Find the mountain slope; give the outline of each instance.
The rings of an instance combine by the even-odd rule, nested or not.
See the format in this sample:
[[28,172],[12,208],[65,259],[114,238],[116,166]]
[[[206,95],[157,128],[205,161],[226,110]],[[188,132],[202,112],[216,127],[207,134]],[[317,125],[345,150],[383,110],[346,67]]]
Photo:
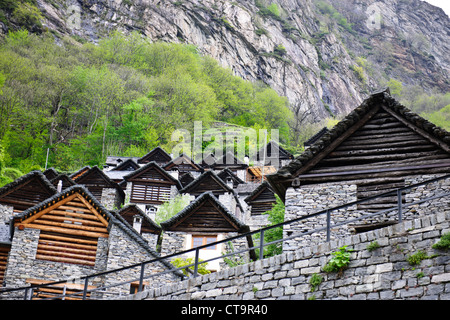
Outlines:
[[[56,34],[73,34],[76,38],[95,42],[112,30],[130,31],[137,30],[154,41],[181,42],[195,45],[202,54],[209,55],[234,71],[236,75],[248,80],[261,80],[289,99],[291,107],[298,117],[297,127],[305,114],[310,112],[310,119],[315,120],[331,115],[346,114],[361,102],[368,93],[386,84],[389,79],[394,78],[410,85],[418,84],[426,90],[448,91],[450,62],[448,57],[449,47],[449,18],[439,9],[418,0],[347,0],[343,1],[307,0],[247,1],[187,0],[35,0],[43,16],[42,25]],[[369,24],[373,19],[377,24]]]

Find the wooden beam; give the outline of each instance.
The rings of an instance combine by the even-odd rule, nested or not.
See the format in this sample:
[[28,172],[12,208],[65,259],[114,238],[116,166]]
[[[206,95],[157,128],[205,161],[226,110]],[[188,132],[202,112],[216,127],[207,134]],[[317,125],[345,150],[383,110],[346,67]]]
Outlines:
[[[418,170],[425,169],[446,168],[450,168],[450,162],[443,162],[445,163],[427,165],[415,166],[396,167],[388,168],[371,169],[350,171],[338,172],[315,173],[309,174],[303,174],[298,176],[299,179],[305,178],[309,178],[328,177],[332,176],[353,175],[357,174],[360,175],[365,174],[382,173],[399,171]],[[292,182],[295,178],[290,179],[286,179]]]
[[78,195],[77,198],[85,204],[97,217],[106,227],[109,225],[108,221],[92,206],[89,202],[80,195]]
[[73,199],[77,196],[77,193],[73,193],[75,194],[70,195],[64,199],[56,202],[56,203],[42,210],[36,214],[28,218],[21,222],[19,223],[22,224],[28,224],[39,218],[43,215],[50,211],[59,207],[60,205],[65,203]]
[[61,223],[43,220],[44,219],[41,219],[33,221],[34,224],[40,224],[54,226],[63,228],[76,229],[88,231],[97,232],[107,232],[107,231],[106,227],[92,227],[80,225],[79,224]]
[[326,156],[360,128],[375,114],[377,113],[380,108],[380,105],[373,108],[367,113],[363,117],[363,118],[358,121],[333,141],[326,147],[316,155],[293,175],[295,177],[309,170],[313,167]]
[[59,241],[57,240],[65,241],[69,241],[72,243],[77,243],[92,247],[97,246],[98,241],[94,240],[83,239],[75,238],[71,238],[60,236],[53,235],[51,234],[41,233],[40,235],[40,239],[48,241]]
[[418,127],[412,123],[401,117],[391,110],[383,106],[382,105],[382,109],[401,122],[410,129],[415,132],[422,136],[448,153],[450,153],[450,146],[439,140],[424,130]]
[[53,226],[51,226],[39,225],[31,223],[27,224],[20,224],[19,222],[19,226],[21,225],[26,228],[38,229],[40,230],[54,232],[62,233],[79,236],[95,238],[101,237],[106,239],[109,235],[107,233],[91,232],[92,231],[78,230],[70,229]]

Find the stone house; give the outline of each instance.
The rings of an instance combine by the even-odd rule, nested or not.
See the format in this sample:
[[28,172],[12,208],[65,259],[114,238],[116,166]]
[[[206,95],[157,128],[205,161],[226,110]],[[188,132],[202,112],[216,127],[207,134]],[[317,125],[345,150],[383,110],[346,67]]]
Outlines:
[[81,172],[71,176],[71,179],[77,184],[85,186],[105,207],[111,210],[120,207],[124,202],[125,198],[125,194],[121,187],[117,183],[113,181],[100,169],[96,166],[90,168],[86,168]]
[[[306,216],[315,212],[372,196],[450,173],[450,134],[407,109],[392,98],[387,90],[372,95],[333,128],[322,133],[302,154],[268,178],[273,189],[286,204],[285,220]],[[380,198],[353,206],[344,210],[334,211],[331,217],[331,224],[397,206],[397,197],[394,195]],[[395,211],[391,213],[332,229],[331,239],[353,233],[382,227],[391,224],[397,223],[397,215]],[[450,188],[450,182],[446,179],[424,187],[416,188],[402,197],[402,205],[406,205],[423,196],[436,194],[443,191],[448,192]],[[325,226],[325,216],[305,220],[301,223],[284,227],[284,236]],[[283,250],[298,248],[298,241],[318,243],[324,241],[325,233],[286,241]],[[411,219],[420,214],[420,206],[405,210],[403,219]],[[450,206],[449,200],[434,200],[437,210],[449,210]]]
[[172,157],[165,151],[160,147],[156,147],[153,149],[148,153],[137,160],[137,163],[141,165],[141,166],[147,164],[151,162],[155,162],[157,164],[162,167],[164,166],[171,161],[172,161]]
[[215,162],[209,167],[217,173],[226,168],[233,172],[233,173],[243,181],[246,181],[246,171],[249,165],[246,163],[240,160],[231,152],[228,152],[221,157],[215,160]]
[[140,234],[144,239],[148,241],[150,247],[156,250],[159,243],[162,231],[161,227],[157,224],[135,204],[129,204],[117,211],[118,216],[120,216]]
[[184,154],[183,154],[178,157],[170,161],[162,167],[169,172],[176,172],[177,176],[180,177],[188,173],[190,173],[194,178],[199,176],[204,170],[201,166],[195,163],[191,158]]
[[253,190],[253,192],[244,199],[248,206],[246,212],[246,216],[244,220],[251,228],[253,230],[262,228],[268,225],[268,215],[264,214],[267,211],[271,210],[273,206],[276,202],[275,194],[270,185],[267,181],[266,181],[258,185],[258,187]]
[[178,190],[181,189],[181,184],[178,179],[177,175],[174,176],[165,170],[155,162],[152,161],[123,177],[126,187],[126,203],[136,204],[141,210],[153,219],[157,209],[161,204],[173,198],[179,193]]
[[233,189],[233,180],[228,178],[227,182],[223,181],[213,170],[210,171],[206,171],[196,179],[180,190],[180,194],[186,194],[191,196],[191,201],[206,192],[210,192],[232,213],[238,218],[241,218],[244,212],[242,205],[238,196]]
[[282,147],[275,141],[272,140],[257,152],[255,166],[272,166],[277,169],[288,164],[294,157],[290,152],[286,150]]
[[[21,287],[30,284],[39,284],[79,277],[122,267],[156,258],[158,254],[150,247],[147,241],[126,222],[107,209],[83,186],[75,185],[14,216],[12,233],[10,237],[11,249],[9,253],[3,284],[8,287]],[[93,288],[119,282],[123,279],[138,278],[140,270],[131,269],[118,273],[108,274],[91,279],[89,286]],[[164,275],[158,275],[145,283],[150,287],[156,287],[166,283],[171,283],[180,279],[181,273],[169,273]],[[146,269],[146,276],[172,267],[169,262],[163,260]],[[108,294],[126,294],[133,290],[134,283],[110,288]],[[34,298],[51,296],[54,294],[43,288],[34,291]],[[69,288],[76,291],[82,289],[82,284],[76,283]],[[62,287],[54,287],[57,293],[62,294]],[[92,294],[101,296],[101,292]]]
[[[161,247],[161,254],[166,255],[181,251],[190,249],[218,241],[250,231],[248,226],[242,222],[221,203],[213,193],[210,191],[203,193],[197,197],[186,207],[176,215],[161,224],[164,234]],[[239,248],[248,248],[253,246],[251,236],[246,241],[242,239],[233,240],[232,245],[225,243],[214,245],[200,250],[199,257],[201,260],[205,260],[221,256],[222,253],[231,250],[239,250]],[[207,268],[212,271],[218,271],[221,267],[222,259],[220,259],[209,262]],[[186,258],[193,258],[195,255],[195,251],[186,254]],[[248,259],[248,254],[247,256],[242,259]]]
[[0,188],[0,286],[3,282],[6,270],[8,258],[11,247],[11,236],[13,228],[12,218],[22,212],[57,193],[56,187],[51,184],[42,172],[38,171],[33,171]]

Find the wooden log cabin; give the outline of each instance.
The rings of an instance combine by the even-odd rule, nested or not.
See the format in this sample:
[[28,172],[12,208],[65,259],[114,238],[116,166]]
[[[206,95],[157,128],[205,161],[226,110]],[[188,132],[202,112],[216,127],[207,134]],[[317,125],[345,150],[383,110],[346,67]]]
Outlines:
[[[343,197],[340,202],[344,203],[371,196],[428,179],[433,176],[450,173],[450,134],[407,109],[390,96],[389,89],[372,95],[333,128],[322,133],[302,154],[274,174],[267,177],[274,190],[291,210],[287,210],[286,220],[310,213],[302,203],[308,198],[309,205],[317,208],[337,205],[336,198]],[[360,204],[357,208],[367,212],[377,211],[395,205],[396,197],[378,198],[370,203]],[[343,185],[349,186],[347,193],[343,191]],[[342,188],[338,192],[332,193],[338,188]],[[326,201],[333,198],[335,202]]]
[[156,224],[153,220],[136,205],[134,204],[128,204],[116,212],[121,217],[140,234],[145,239],[149,242],[150,247],[156,250],[158,244],[161,236],[162,230],[160,226]]
[[124,203],[125,198],[125,194],[122,188],[117,183],[113,181],[100,169],[96,166],[83,171],[75,176],[71,176],[72,180],[76,183],[84,186],[104,205],[109,209],[114,209],[112,208],[118,207]]
[[195,163],[194,162],[191,158],[184,154],[183,154],[178,157],[172,160],[163,166],[164,170],[169,171],[169,172],[174,171],[178,173],[178,177],[180,177],[187,173],[191,173],[194,177],[198,177],[204,170],[201,166]]
[[[212,192],[204,192],[176,215],[166,221],[161,223],[164,235],[161,247],[163,255],[174,253],[178,251],[187,250],[203,245],[222,240],[240,233],[244,233],[249,231],[249,227],[241,221],[233,214],[216,198]],[[200,259],[205,260],[216,257],[220,257],[223,252],[228,249],[226,244],[219,244],[200,250]],[[240,248],[253,246],[251,236],[243,240],[233,241],[235,250]],[[220,270],[221,259],[209,263],[207,267],[209,270],[216,271]],[[186,257],[193,257],[194,251]]]
[[[127,223],[120,219],[107,209],[83,186],[75,185],[24,211],[13,218],[14,230],[12,237],[11,249],[4,279],[5,286],[11,287],[45,283],[62,280],[72,277],[79,277],[130,265],[158,257],[156,251],[148,245],[147,241]],[[89,284],[91,288],[110,283],[119,282],[124,279],[132,279],[138,276],[138,272],[129,270],[129,273],[108,275],[91,280]],[[34,298],[46,298],[62,292],[62,288],[43,288],[34,292]],[[158,287],[163,282],[179,281],[181,274],[169,274],[155,279],[154,285]],[[155,269],[149,268],[148,272],[155,272],[170,267],[169,263],[164,260],[156,265]],[[129,293],[131,284],[127,284],[127,288],[121,287],[116,289],[124,294]],[[75,286],[67,288],[79,292],[83,286]],[[26,270],[25,278],[22,270]]]
[[249,226],[253,229],[257,229],[262,228],[268,225],[268,216],[264,213],[272,209],[273,206],[276,202],[276,196],[269,183],[265,181],[258,186],[253,192],[244,199],[248,206],[247,211],[247,216],[245,220]]
[[181,183],[172,175],[161,167],[155,162],[151,162],[123,177],[126,184],[126,192],[129,198],[129,203],[138,204],[145,213],[146,211],[146,207],[153,206],[158,206],[176,196],[181,188]]
[[238,159],[233,153],[229,152],[227,152],[227,153],[215,161],[215,163],[210,166],[211,169],[217,172],[217,173],[226,168],[228,169],[238,176],[240,179],[245,181],[246,177],[246,169],[250,166],[246,163]]
[[7,207],[11,208],[11,213],[19,213],[37,204],[54,195],[57,191],[55,186],[46,178],[42,172],[37,170],[31,172],[0,188],[0,206],[4,207],[4,211]]
[[158,165],[162,167],[171,161],[172,159],[170,155],[160,147],[156,147],[153,149],[148,153],[139,159],[137,161],[138,164],[143,165],[153,162],[157,163]]
[[263,147],[257,152],[256,157],[256,165],[261,166],[272,166],[277,169],[282,166],[286,165],[294,158],[292,154],[282,147],[275,141],[272,140]]

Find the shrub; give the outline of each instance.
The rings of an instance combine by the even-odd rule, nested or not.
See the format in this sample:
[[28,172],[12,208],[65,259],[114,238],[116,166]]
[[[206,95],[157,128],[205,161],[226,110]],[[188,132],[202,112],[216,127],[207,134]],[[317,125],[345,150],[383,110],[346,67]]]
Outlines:
[[[171,261],[174,266],[178,268],[190,265],[194,263],[194,259],[192,258],[185,258],[187,259],[180,258],[176,258]],[[209,275],[210,271],[206,269],[207,263],[201,263],[202,260],[199,260],[198,271],[198,273],[203,275],[208,273]],[[194,270],[194,265],[190,266],[190,267],[182,269],[183,273],[187,276]],[[189,270],[187,269],[192,270],[192,271],[187,271]]]
[[433,245],[432,247],[433,249],[448,250],[450,247],[450,232],[447,233],[446,233],[441,237],[440,241]]
[[342,273],[344,269],[349,265],[352,249],[348,249],[347,246],[342,246],[344,247],[339,248],[339,251],[332,253],[333,257],[323,268],[324,271],[328,273],[334,272],[338,272],[340,274]]
[[317,274],[313,274],[310,279],[309,282],[311,286],[311,292],[314,292],[322,282],[323,281],[323,277],[321,275]]
[[428,256],[427,256],[425,252],[421,250],[418,250],[416,253],[409,256],[407,258],[408,263],[412,266],[420,264],[422,260],[428,259],[432,257]]

